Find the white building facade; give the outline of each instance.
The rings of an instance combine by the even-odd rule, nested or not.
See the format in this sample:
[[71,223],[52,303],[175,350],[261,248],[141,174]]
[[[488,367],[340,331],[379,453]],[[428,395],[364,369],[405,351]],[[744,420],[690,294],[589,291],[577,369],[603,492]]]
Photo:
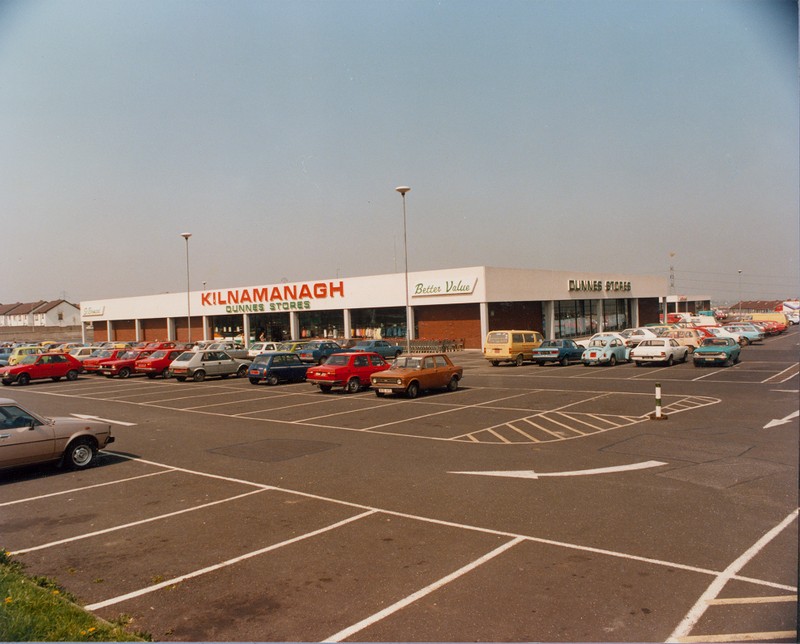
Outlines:
[[85,328],[93,328],[95,340],[162,340],[195,341],[215,338],[240,338],[246,343],[257,339],[296,340],[313,337],[405,339],[407,318],[410,322],[410,339],[453,339],[466,348],[480,348],[488,331],[498,329],[536,329],[548,337],[578,337],[658,321],[669,290],[666,277],[595,272],[584,273],[480,266],[408,273],[408,294],[404,273],[261,285],[81,302],[81,318]]

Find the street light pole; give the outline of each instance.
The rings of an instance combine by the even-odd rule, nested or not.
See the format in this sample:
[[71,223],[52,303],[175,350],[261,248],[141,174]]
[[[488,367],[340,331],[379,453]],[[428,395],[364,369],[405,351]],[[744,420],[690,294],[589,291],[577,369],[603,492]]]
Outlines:
[[740,269],[738,270],[739,282],[739,317],[741,320],[742,308],[742,288],[741,290],[742,280],[741,281],[742,270]]
[[395,189],[401,194],[403,203],[403,218],[404,240],[405,272],[405,295],[406,317],[406,353],[410,354],[410,339],[411,327],[409,295],[408,272],[407,234],[406,215],[406,194],[411,188],[407,186],[400,186]]
[[189,238],[193,235],[189,232],[185,232],[180,234],[186,240],[186,264],[187,286],[187,341],[191,344],[191,317],[190,294],[190,284],[189,261]]

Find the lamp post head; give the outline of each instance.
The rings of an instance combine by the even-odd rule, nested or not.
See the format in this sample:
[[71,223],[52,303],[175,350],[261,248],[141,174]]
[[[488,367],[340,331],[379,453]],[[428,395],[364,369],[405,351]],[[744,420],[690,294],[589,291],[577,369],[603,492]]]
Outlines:
[[407,186],[400,186],[394,189],[401,194],[404,198],[407,192],[411,190],[411,188]]
[[181,236],[188,241],[188,240],[192,235],[192,233],[188,232],[183,232],[185,233],[181,233]]

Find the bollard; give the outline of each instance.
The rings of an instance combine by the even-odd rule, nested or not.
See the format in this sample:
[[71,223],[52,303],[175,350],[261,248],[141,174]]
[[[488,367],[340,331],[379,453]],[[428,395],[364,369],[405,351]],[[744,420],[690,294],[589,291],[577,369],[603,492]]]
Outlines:
[[666,415],[662,414],[661,386],[660,383],[655,383],[655,412],[649,415],[651,420],[667,420],[668,418]]

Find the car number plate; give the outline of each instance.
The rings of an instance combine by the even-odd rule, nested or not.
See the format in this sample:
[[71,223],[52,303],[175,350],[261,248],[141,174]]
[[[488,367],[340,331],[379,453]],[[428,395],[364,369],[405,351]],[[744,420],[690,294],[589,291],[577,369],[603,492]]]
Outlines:
[[378,392],[381,393],[386,394],[390,394],[394,392],[392,391],[394,390],[382,388],[384,389],[378,389]]
[[173,373],[180,373],[178,374],[186,373],[188,369],[184,369],[178,368],[176,369],[172,369]]
[[596,356],[598,355],[594,352],[592,352],[588,355],[592,358],[598,357]]

